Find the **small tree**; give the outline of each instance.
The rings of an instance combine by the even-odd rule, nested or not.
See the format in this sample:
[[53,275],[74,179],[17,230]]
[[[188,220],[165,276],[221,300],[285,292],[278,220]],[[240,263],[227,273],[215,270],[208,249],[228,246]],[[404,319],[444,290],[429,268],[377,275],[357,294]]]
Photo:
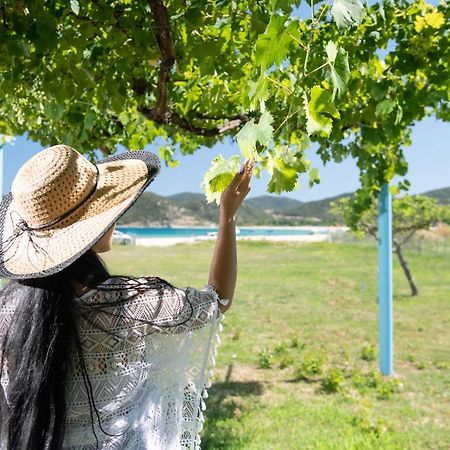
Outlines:
[[[405,243],[409,241],[416,232],[420,230],[427,230],[440,221],[447,221],[450,215],[449,208],[438,204],[436,199],[423,196],[412,196],[407,195],[393,200],[393,251],[397,256],[401,266],[410,286],[412,296],[418,295],[418,290],[413,278],[411,271],[405,258],[402,249]],[[371,208],[363,213],[356,225],[352,227],[355,233],[363,236],[368,234],[376,238],[378,234],[378,209],[375,203]],[[353,200],[350,198],[344,198],[331,204],[331,213],[342,220],[347,224],[354,224],[354,215]]]

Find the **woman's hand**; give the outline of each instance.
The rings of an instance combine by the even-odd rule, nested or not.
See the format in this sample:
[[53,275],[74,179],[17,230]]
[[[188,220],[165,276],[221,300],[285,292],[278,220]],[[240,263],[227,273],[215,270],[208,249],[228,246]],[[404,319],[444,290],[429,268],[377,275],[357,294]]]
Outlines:
[[221,216],[228,221],[234,220],[237,211],[244,199],[251,190],[250,185],[252,174],[253,164],[253,160],[246,160],[240,171],[235,176],[229,185],[221,195],[220,204],[220,210]]

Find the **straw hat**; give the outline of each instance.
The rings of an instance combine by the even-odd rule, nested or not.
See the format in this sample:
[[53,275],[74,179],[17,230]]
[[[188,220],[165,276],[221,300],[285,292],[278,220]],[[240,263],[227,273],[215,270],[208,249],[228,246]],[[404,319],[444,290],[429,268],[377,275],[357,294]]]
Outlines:
[[55,145],[44,150],[35,155],[20,168],[12,184],[11,191],[0,204],[0,275],[8,278],[19,279],[44,277],[61,271],[95,244],[104,234],[134,203],[159,172],[160,168],[159,160],[153,153],[142,151],[127,152],[101,160],[93,164],[72,148],[65,145]]

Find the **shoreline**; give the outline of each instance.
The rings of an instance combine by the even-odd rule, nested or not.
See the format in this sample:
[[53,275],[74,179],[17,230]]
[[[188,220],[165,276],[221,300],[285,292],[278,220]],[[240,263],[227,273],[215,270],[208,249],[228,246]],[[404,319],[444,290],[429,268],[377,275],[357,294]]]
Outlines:
[[[238,236],[236,238],[237,241],[256,241],[285,242],[289,241],[294,242],[310,243],[315,242],[330,242],[330,234],[323,234],[299,235],[288,235],[268,236],[264,235],[258,236],[246,236],[242,237]],[[152,238],[136,238],[134,245],[148,247],[152,246],[159,247],[163,247],[181,244],[193,244],[206,241],[216,241],[216,236],[197,236],[198,237]]]
[[[236,229],[258,230],[262,229],[273,230],[310,230],[316,232],[326,231],[327,232],[333,232],[348,231],[348,227],[340,225],[299,225],[295,226],[283,225],[254,225],[250,226],[244,225],[236,225]],[[145,229],[149,228],[154,229],[216,229],[219,227],[216,225],[212,226],[181,226],[159,227],[143,227],[119,225],[115,228],[126,228]]]
[[[311,231],[311,234],[295,234],[277,235],[267,234],[244,236],[236,235],[237,241],[246,241],[297,242],[307,243],[316,242],[330,242],[332,234],[345,232],[349,228],[342,226],[309,226],[305,225],[299,226],[262,226],[236,226],[237,230],[265,230],[269,231],[274,230],[306,230]],[[135,237],[134,245],[143,246],[148,246],[163,247],[180,244],[193,244],[205,241],[216,241],[216,236],[210,236],[205,235],[201,236],[165,236],[143,237]],[[175,229],[181,229],[185,228],[194,229],[206,229],[217,230],[217,227],[198,226],[186,227],[175,226],[170,228]],[[167,228],[169,227],[121,227],[124,228],[154,228]]]

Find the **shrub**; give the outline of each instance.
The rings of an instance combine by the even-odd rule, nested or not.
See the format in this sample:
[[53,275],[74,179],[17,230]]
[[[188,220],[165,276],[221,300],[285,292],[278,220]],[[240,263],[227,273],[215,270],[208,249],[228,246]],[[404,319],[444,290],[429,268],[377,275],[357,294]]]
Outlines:
[[234,341],[238,341],[239,340],[241,335],[241,331],[240,329],[236,329],[233,334],[232,336],[232,340]]
[[422,370],[426,368],[427,366],[425,362],[423,361],[421,361],[416,364],[416,368],[419,370]]
[[273,359],[273,355],[271,351],[267,348],[263,348],[258,354],[259,358],[259,367],[263,369],[267,369],[272,367]]
[[352,372],[351,379],[351,384],[356,388],[360,389],[366,387],[366,379],[365,375],[359,370],[357,369]]
[[300,338],[297,336],[293,336],[290,341],[290,346],[293,348],[298,348],[300,345]]
[[449,364],[445,361],[434,360],[433,363],[437,369],[444,370],[449,368]]
[[334,393],[342,390],[344,379],[344,374],[342,370],[337,368],[331,368],[325,375],[321,383],[322,389],[327,393]]
[[283,369],[293,365],[294,361],[294,360],[293,356],[289,355],[284,355],[281,359],[279,365],[280,368]]
[[366,433],[371,434],[378,438],[380,438],[382,434],[386,432],[387,428],[386,422],[382,419],[373,418],[369,416],[367,412],[363,411],[360,415],[352,417],[351,422],[352,425],[358,428],[362,431]]
[[368,361],[372,361],[376,360],[377,356],[377,351],[375,347],[369,343],[368,343],[362,348],[361,357],[362,359]]
[[288,349],[288,345],[286,342],[282,341],[276,346],[274,350],[276,354],[286,354]]
[[399,380],[392,378],[384,377],[378,370],[372,370],[367,373],[363,373],[357,370],[352,373],[351,380],[352,385],[358,389],[358,390],[375,389],[377,393],[377,397],[380,399],[389,399],[401,384]]
[[322,373],[325,360],[324,354],[320,353],[309,352],[304,355],[300,365],[296,368],[294,376],[297,380],[307,379],[312,376]]

